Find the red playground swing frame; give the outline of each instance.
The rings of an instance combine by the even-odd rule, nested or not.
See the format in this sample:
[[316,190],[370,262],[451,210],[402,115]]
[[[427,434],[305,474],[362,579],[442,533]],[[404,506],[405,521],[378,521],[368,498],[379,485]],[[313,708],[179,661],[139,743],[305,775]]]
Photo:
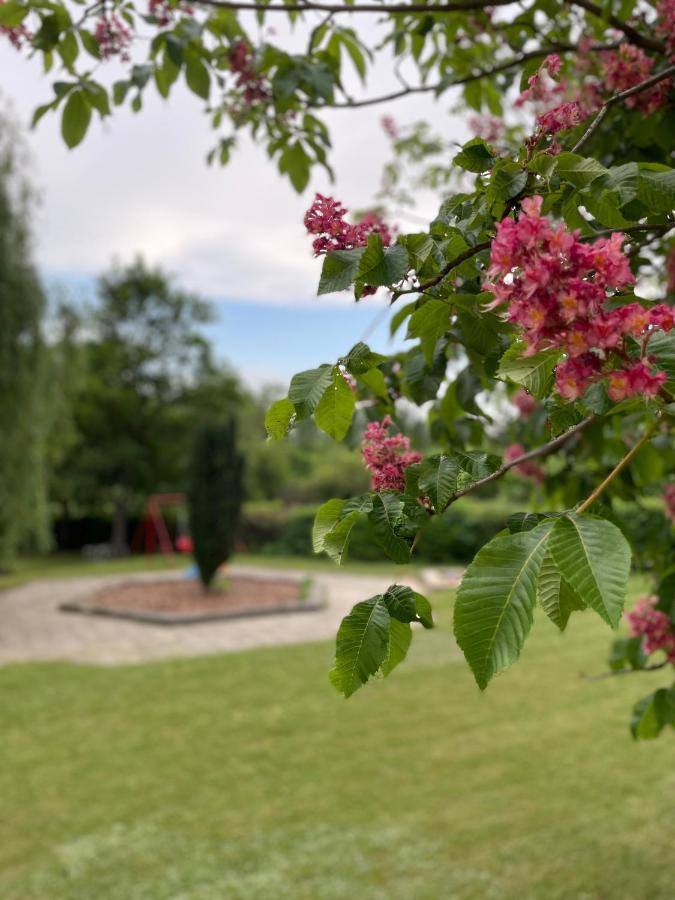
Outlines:
[[173,555],[177,550],[183,553],[192,552],[192,543],[189,537],[182,535],[178,535],[174,548],[162,511],[162,507],[171,507],[185,505],[185,495],[181,493],[158,493],[150,496],[147,501],[144,516],[140,522],[132,542],[132,552],[139,552],[141,545],[147,555],[154,554],[156,546],[163,555]]

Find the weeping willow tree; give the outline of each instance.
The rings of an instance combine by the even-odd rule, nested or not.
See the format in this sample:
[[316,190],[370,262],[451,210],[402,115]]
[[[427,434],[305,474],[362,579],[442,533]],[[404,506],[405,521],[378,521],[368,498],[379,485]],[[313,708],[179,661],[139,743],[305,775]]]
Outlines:
[[41,330],[45,306],[45,299],[31,256],[30,216],[33,196],[24,176],[24,151],[13,124],[3,113],[0,119],[0,568],[8,569],[20,549],[44,549],[48,539],[45,465],[48,399],[45,394],[47,383],[47,361]]

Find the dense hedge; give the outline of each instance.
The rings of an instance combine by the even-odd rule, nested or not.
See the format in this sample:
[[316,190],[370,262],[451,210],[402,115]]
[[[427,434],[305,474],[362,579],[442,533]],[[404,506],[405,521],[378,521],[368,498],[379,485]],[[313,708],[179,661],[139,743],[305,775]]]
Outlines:
[[[434,563],[467,562],[471,560],[479,548],[503,527],[509,515],[516,510],[498,501],[476,501],[450,510],[442,517],[432,519],[424,530],[416,551],[417,559]],[[260,552],[283,555],[311,556],[311,530],[316,509],[314,505],[287,508],[275,503],[250,503],[245,505],[242,516],[240,537],[242,546],[249,552]],[[370,534],[368,521],[364,520],[355,527],[349,545],[349,559],[363,561],[383,560],[387,557],[379,551]]]

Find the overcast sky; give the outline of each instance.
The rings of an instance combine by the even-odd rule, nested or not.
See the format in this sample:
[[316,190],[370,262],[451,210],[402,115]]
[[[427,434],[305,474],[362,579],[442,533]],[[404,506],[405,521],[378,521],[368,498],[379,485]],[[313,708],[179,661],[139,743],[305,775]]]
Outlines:
[[[179,85],[165,102],[149,87],[141,114],[118,108],[105,124],[95,119],[83,144],[69,152],[60,138],[58,118],[49,114],[26,136],[33,160],[32,177],[43,199],[35,227],[37,261],[48,283],[83,284],[115,260],[126,262],[138,254],[176,274],[184,287],[198,291],[218,303],[219,325],[214,331],[220,354],[242,370],[249,381],[285,380],[293,371],[326,361],[345,352],[368,329],[382,302],[371,298],[355,309],[345,296],[315,298],[320,262],[314,259],[301,220],[315,190],[336,195],[350,208],[363,208],[374,200],[384,162],[389,158],[388,142],[379,123],[385,111],[403,122],[431,116],[446,122],[446,136],[461,142],[469,135],[463,125],[447,115],[450,98],[437,105],[428,97],[405,99],[389,106],[333,112],[328,119],[334,143],[332,160],[337,177],[334,185],[318,172],[303,195],[298,196],[261,149],[244,138],[227,168],[206,166],[205,156],[215,140],[199,100]],[[53,76],[42,75],[38,59],[28,60],[3,40],[0,44],[0,83],[22,125],[28,123],[35,107],[51,98]],[[392,85],[388,61],[382,62],[371,79],[366,93],[378,93]],[[432,217],[435,206],[427,199],[415,214]],[[373,342],[383,346],[387,331],[383,323],[373,336]],[[284,333],[304,332],[306,348],[295,337],[284,343]]]

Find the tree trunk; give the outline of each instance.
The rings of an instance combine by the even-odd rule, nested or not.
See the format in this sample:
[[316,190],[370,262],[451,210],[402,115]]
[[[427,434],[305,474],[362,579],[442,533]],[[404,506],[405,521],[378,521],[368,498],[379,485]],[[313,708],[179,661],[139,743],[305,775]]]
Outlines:
[[115,499],[114,504],[114,513],[111,542],[115,555],[120,557],[128,555],[129,550],[127,542],[127,511],[125,499],[122,495],[118,495]]

